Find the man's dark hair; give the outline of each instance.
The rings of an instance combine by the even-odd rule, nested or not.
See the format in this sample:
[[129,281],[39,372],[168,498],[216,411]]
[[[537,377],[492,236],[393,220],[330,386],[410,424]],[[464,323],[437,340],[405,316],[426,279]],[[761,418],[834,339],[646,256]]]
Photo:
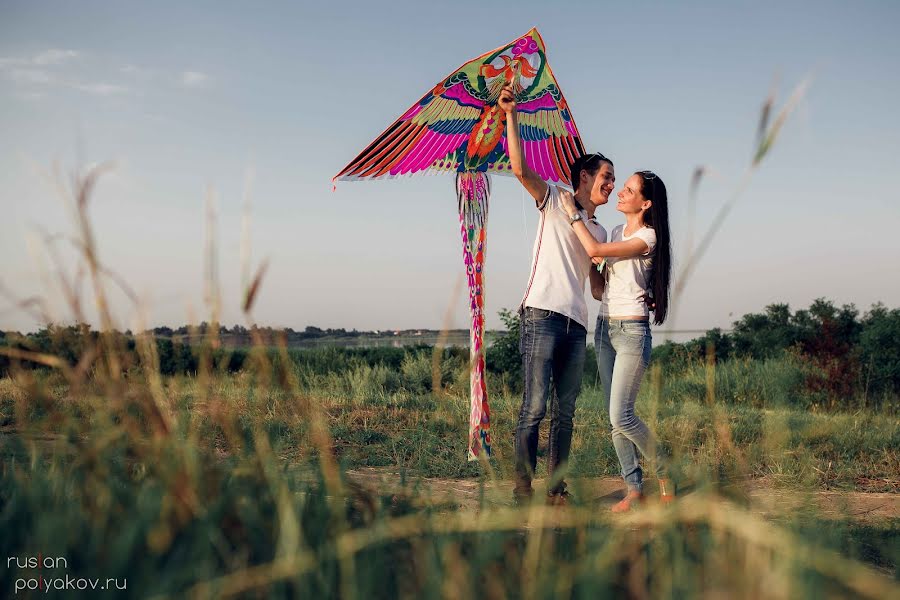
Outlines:
[[613,166],[613,162],[602,154],[598,152],[590,154],[586,154],[578,157],[570,166],[572,184],[574,191],[577,192],[581,173],[585,171],[594,176],[600,169],[603,162],[606,162]]

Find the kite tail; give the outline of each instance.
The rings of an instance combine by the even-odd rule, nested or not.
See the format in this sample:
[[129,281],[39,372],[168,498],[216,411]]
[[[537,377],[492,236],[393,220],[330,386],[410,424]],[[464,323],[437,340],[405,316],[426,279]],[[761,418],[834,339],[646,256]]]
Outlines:
[[490,417],[485,379],[484,336],[484,263],[490,182],[487,173],[466,171],[457,174],[457,188],[464,259],[467,275],[471,318],[470,341],[470,388],[471,406],[468,451],[469,460],[477,460],[483,451],[486,458],[491,454]]

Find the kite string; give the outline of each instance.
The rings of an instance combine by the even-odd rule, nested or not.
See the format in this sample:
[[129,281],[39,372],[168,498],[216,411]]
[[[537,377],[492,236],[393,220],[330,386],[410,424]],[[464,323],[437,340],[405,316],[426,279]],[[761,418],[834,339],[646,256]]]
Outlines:
[[527,231],[527,223],[525,201],[524,188],[520,186],[521,204],[522,209],[523,225],[523,244],[527,253],[528,250]]

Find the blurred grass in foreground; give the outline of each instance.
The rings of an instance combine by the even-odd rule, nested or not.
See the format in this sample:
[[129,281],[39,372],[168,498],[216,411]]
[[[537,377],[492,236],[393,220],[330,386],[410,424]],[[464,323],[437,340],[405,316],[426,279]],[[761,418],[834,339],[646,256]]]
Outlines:
[[[752,509],[742,488],[748,477],[764,477],[799,495],[823,487],[897,490],[900,426],[892,416],[872,412],[816,415],[792,409],[706,401],[707,394],[747,397],[771,393],[785,364],[744,365],[745,371],[686,372],[657,378],[640,398],[639,409],[668,443],[682,477],[696,489],[668,512],[652,506],[624,519],[613,519],[585,497],[563,511],[540,506],[519,510],[494,504],[474,513],[417,493],[413,478],[401,491],[370,491],[349,481],[342,472],[357,465],[399,465],[416,474],[446,477],[476,475],[486,482],[510,473],[512,419],[520,398],[499,393],[492,396],[496,457],[491,468],[465,462],[466,392],[465,365],[438,360],[441,384],[435,389],[430,356],[412,352],[398,371],[361,366],[342,375],[286,361],[261,361],[238,375],[202,370],[197,377],[159,377],[150,370],[112,379],[100,367],[79,381],[68,381],[61,371],[24,371],[0,381],[0,418],[4,424],[0,486],[0,550],[7,556],[66,556],[69,574],[128,579],[128,595],[311,597],[403,597],[484,595],[490,597],[728,596],[741,598],[860,597],[885,598],[898,591],[898,520],[867,522],[823,517],[810,502],[767,521]],[[612,475],[617,469],[598,389],[587,387],[579,401],[572,476]],[[1,584],[8,591],[25,571],[6,569]]]

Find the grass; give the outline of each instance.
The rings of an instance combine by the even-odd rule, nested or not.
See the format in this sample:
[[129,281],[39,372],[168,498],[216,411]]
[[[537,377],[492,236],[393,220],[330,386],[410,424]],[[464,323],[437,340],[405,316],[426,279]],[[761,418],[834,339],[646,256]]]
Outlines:
[[[245,439],[256,421],[271,435],[274,450],[287,459],[302,462],[316,453],[303,403],[312,402],[324,413],[335,453],[347,468],[394,465],[428,477],[465,477],[480,473],[480,466],[466,462],[465,440],[469,407],[467,371],[460,358],[450,353],[435,363],[429,353],[409,350],[393,369],[380,363],[335,361],[336,369],[308,359],[291,368],[300,396],[278,387],[264,387],[252,372],[220,373],[208,382],[182,375],[161,381],[170,410],[188,415],[194,428],[221,453],[233,453],[235,438],[228,436],[217,418],[219,410],[235,411]],[[645,385],[638,400],[638,413],[649,422],[689,479],[705,480],[722,473],[735,477],[765,477],[779,484],[884,491],[896,491],[900,469],[900,424],[893,415],[870,411],[851,413],[813,413],[791,404],[801,373],[790,357],[760,361],[729,361],[715,366],[715,401],[708,402],[704,367],[690,366],[678,374],[662,375],[657,391]],[[73,399],[61,377],[36,372],[30,377],[0,379],[0,424],[38,422],[49,413],[59,414],[58,418],[81,418],[92,413],[92,400]],[[601,390],[586,384],[578,400],[572,470],[575,476],[615,475],[617,465]],[[493,440],[496,458],[492,464],[498,477],[511,477],[512,433],[521,397],[504,387],[491,390]],[[724,422],[731,441],[723,444],[715,429]],[[140,395],[140,383],[126,393]]]
[[[652,508],[616,522],[589,505],[553,512],[538,506],[522,511],[486,508],[478,515],[420,501],[410,483],[405,492],[380,495],[356,487],[340,474],[329,480],[330,465],[316,436],[314,412],[324,415],[342,467],[378,464],[403,465],[422,474],[450,477],[476,474],[478,466],[464,462],[466,400],[461,393],[452,393],[455,379],[439,390],[409,390],[426,384],[420,368],[409,367],[389,381],[377,367],[351,381],[312,379],[298,367],[296,379],[254,373],[163,380],[163,412],[170,412],[172,428],[164,432],[149,407],[149,382],[130,376],[112,397],[110,388],[91,381],[74,390],[54,374],[28,373],[0,381],[3,416],[18,435],[7,435],[0,479],[0,550],[8,556],[63,556],[69,569],[43,572],[44,578],[67,575],[127,580],[129,597],[397,597],[468,596],[549,598],[553,597],[684,596],[723,594],[733,597],[859,596],[883,597],[894,588],[886,572],[897,578],[896,522],[867,526],[822,520],[806,510],[769,524],[711,487],[688,497],[671,513]],[[821,451],[828,446],[842,462],[836,470],[849,485],[854,473],[851,463],[861,461],[872,475],[884,459],[896,467],[897,422],[877,415],[813,415],[794,410],[741,406],[723,408],[734,447],[757,449],[738,460],[717,435],[715,408],[695,402],[658,404],[656,429],[696,469],[692,477],[713,477],[741,462],[770,470],[788,453],[802,458],[780,467],[792,481],[831,485],[831,480],[803,479],[810,465],[822,465]],[[615,470],[597,389],[588,389],[579,405],[575,472],[586,475],[609,474]],[[494,399],[495,431],[509,431],[517,397],[498,395]],[[496,476],[506,476],[510,436],[496,435]],[[14,569],[4,571],[2,586],[9,591],[29,573]],[[352,398],[341,385],[367,392]],[[644,414],[653,398],[641,397]]]
[[[852,413],[813,413],[792,405],[792,395],[802,374],[790,358],[774,360],[726,362],[715,367],[715,403],[708,403],[704,370],[696,365],[662,379],[658,400],[651,386],[645,386],[638,401],[638,412],[651,423],[689,478],[706,480],[718,473],[727,473],[749,477],[764,477],[785,485],[799,484],[827,488],[858,488],[862,482],[871,491],[896,491],[900,469],[900,424],[889,414],[867,411]],[[409,351],[395,369],[376,363],[335,361],[337,368],[326,367],[324,362],[302,361],[294,370],[299,392],[324,411],[336,454],[347,468],[366,466],[398,466],[427,477],[462,477],[478,474],[479,466],[464,461],[467,419],[469,408],[467,371],[459,358],[451,355],[438,363],[439,388],[434,389],[435,366],[429,353]],[[199,398],[209,397],[241,415],[241,423],[248,427],[252,417],[260,419],[279,455],[301,462],[316,453],[302,405],[306,401],[278,388],[261,389],[252,373],[219,374],[206,392],[197,378],[175,377],[166,379],[164,388],[173,405],[190,413],[201,434],[224,453],[233,451],[227,436]],[[618,466],[608,431],[608,419],[599,388],[587,384],[578,400],[572,470],[576,476],[615,475]],[[521,397],[502,387],[491,390],[493,439],[496,457],[493,465],[498,477],[511,476],[512,434]],[[12,418],[14,400],[26,392],[8,379],[0,381],[0,420]],[[715,432],[717,420],[727,423],[732,445],[721,444]],[[45,393],[48,398],[63,398],[63,386],[47,380]],[[69,410],[79,410],[77,404],[67,403]]]
[[[234,374],[212,372],[159,379],[157,388],[139,371],[114,382],[95,378],[72,385],[58,372],[28,371],[0,380],[0,420],[4,428],[0,474],[0,551],[9,556],[63,556],[70,566],[55,575],[128,579],[128,596],[403,597],[482,595],[505,598],[727,595],[731,597],[885,597],[900,576],[897,520],[871,523],[825,519],[809,504],[767,522],[752,512],[737,489],[749,478],[763,477],[797,493],[826,487],[896,491],[900,452],[900,425],[891,414],[819,414],[759,401],[748,378],[769,375],[768,387],[792,380],[784,363],[734,363],[708,379],[719,385],[700,391],[695,370],[662,376],[642,392],[638,407],[668,446],[683,479],[698,489],[669,513],[652,508],[615,522],[589,503],[550,512],[539,506],[520,511],[487,505],[477,514],[432,501],[416,492],[415,476],[491,479],[510,477],[513,421],[521,398],[501,388],[492,395],[495,458],[490,466],[465,462],[467,401],[465,369],[451,354],[438,359],[418,351],[406,354],[397,369],[359,363],[344,372],[287,361]],[[617,468],[600,391],[588,385],[578,401],[572,478],[615,475]],[[387,465],[407,471],[408,483],[401,490],[366,491],[342,475],[352,467]],[[23,569],[8,569],[0,583],[7,591],[30,575]]]

